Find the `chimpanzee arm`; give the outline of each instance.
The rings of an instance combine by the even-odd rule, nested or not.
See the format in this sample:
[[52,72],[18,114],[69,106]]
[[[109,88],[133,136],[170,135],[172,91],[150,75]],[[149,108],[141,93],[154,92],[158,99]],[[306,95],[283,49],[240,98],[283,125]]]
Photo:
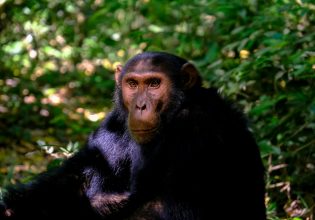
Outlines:
[[123,122],[119,123],[117,111],[113,111],[102,124],[90,137],[86,148],[83,149],[72,157],[66,160],[62,166],[52,171],[49,171],[38,176],[35,180],[30,183],[9,188],[3,199],[3,204],[0,203],[0,215],[1,219],[33,219],[67,219],[97,219],[100,215],[105,216],[124,204],[129,194],[129,186],[128,188],[130,174],[129,145],[130,139],[124,135],[125,130],[122,126]]
[[48,171],[40,175],[33,181],[27,184],[10,187],[5,194],[3,200],[3,205],[0,204],[0,212],[1,219],[29,219],[43,219],[74,218],[75,220],[76,217],[93,219],[95,213],[92,209],[89,201],[84,192],[84,186],[86,184],[86,179],[83,173],[84,168],[89,167],[91,162],[96,163],[96,160],[103,160],[95,150],[85,149],[66,160],[62,166],[51,171]]

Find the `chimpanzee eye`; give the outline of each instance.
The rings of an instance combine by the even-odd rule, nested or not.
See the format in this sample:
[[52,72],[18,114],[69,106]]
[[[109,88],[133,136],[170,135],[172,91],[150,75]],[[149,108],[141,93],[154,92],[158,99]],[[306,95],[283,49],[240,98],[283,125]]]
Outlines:
[[131,79],[127,81],[128,86],[131,88],[136,88],[138,84],[136,84],[138,83],[134,80]]
[[154,88],[158,88],[160,86],[161,80],[157,78],[153,78],[155,79],[151,79],[149,85],[149,87]]

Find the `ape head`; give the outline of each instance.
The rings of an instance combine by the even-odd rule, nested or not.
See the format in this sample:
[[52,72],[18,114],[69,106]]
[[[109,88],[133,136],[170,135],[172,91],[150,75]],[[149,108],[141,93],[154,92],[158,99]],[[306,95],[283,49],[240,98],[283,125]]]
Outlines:
[[140,144],[146,144],[151,142],[157,135],[165,125],[180,109],[187,92],[201,86],[201,79],[197,70],[193,65],[186,60],[171,54],[160,52],[145,52],[137,55],[128,61],[124,67],[118,66],[115,73],[116,87],[116,105],[120,105],[127,115],[127,126],[131,135],[136,142]]

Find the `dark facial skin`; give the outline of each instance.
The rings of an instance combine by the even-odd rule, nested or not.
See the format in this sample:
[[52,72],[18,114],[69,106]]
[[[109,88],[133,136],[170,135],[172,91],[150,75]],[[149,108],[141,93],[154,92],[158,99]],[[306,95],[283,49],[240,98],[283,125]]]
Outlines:
[[140,144],[145,144],[154,138],[159,129],[160,123],[160,114],[168,107],[171,90],[171,81],[164,73],[154,72],[145,72],[141,73],[131,72],[124,75],[121,82],[121,86],[124,106],[127,108],[129,113],[128,118],[128,128],[133,138]]

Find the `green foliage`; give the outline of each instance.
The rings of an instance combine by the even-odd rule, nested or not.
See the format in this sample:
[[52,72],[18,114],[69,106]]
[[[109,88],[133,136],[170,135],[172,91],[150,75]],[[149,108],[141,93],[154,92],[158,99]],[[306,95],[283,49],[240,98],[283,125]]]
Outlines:
[[[47,167],[47,163],[42,163],[38,154],[50,158],[48,168],[57,166],[79,146],[83,146],[87,136],[98,124],[110,107],[114,85],[112,74],[117,62],[125,62],[128,58],[141,51],[148,50],[164,50],[188,58],[198,66],[205,80],[204,85],[218,87],[222,94],[239,104],[249,116],[251,126],[257,138],[266,167],[267,194],[266,202],[270,219],[302,219],[311,218],[315,202],[315,164],[315,91],[314,87],[315,69],[315,5],[312,0],[307,1],[271,0],[267,1],[253,0],[240,1],[236,0],[179,0],[175,1],[155,0],[122,0],[112,1],[96,0],[90,1],[5,0],[0,2],[0,77],[0,156],[1,160],[0,181],[2,185],[22,180],[25,175],[19,176],[15,165],[27,163],[20,157],[32,153],[29,163],[36,163],[38,167]],[[41,171],[41,168],[28,173],[25,178]],[[62,148],[67,142],[71,143],[66,147]],[[73,139],[77,145],[68,141]]]

